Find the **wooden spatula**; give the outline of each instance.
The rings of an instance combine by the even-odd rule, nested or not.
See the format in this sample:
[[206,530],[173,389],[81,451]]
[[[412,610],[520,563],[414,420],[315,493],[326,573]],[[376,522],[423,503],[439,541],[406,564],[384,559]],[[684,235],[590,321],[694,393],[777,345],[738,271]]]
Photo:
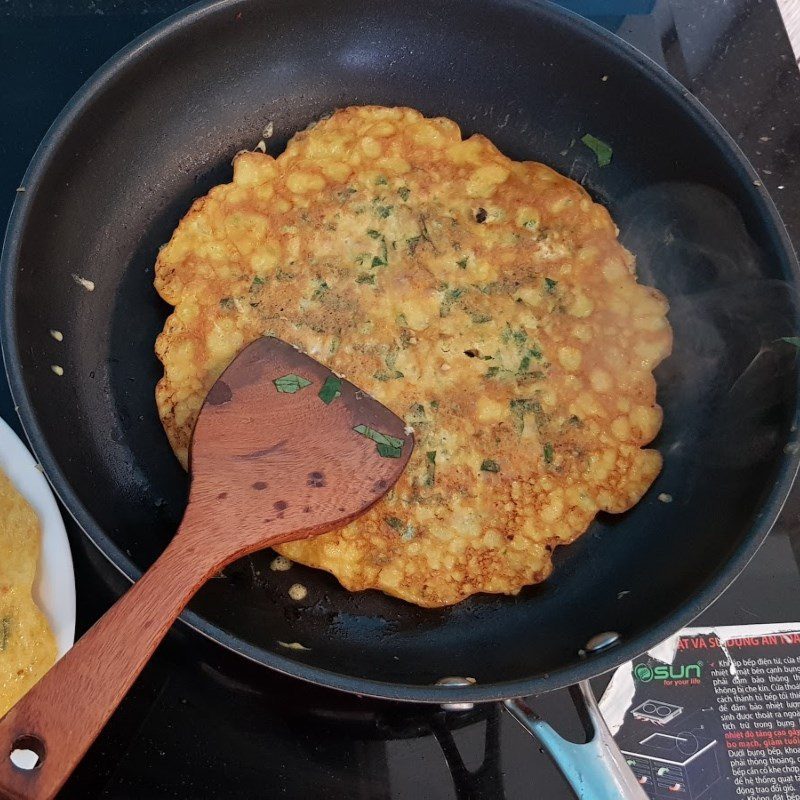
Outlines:
[[[403,421],[371,397],[281,340],[265,337],[246,347],[210,390],[196,425],[191,451],[191,485],[188,508],[175,537],[158,560],[45,677],[0,721],[0,797],[44,799],[54,797],[128,690],[175,619],[206,580],[236,558],[265,547],[332,531],[361,515],[390,489],[404,470],[414,445]],[[39,755],[38,765],[30,771],[17,767],[8,754],[27,749]]]

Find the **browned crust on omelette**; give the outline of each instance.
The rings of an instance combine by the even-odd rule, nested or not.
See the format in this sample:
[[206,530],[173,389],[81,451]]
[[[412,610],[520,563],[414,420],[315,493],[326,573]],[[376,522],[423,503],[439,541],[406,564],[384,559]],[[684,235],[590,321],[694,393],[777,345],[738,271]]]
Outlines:
[[272,334],[300,347],[386,404],[415,428],[417,443],[411,462],[393,491],[366,515],[340,531],[278,548],[288,558],[333,572],[348,590],[376,588],[420,605],[441,607],[478,592],[512,593],[548,577],[553,547],[569,543],[585,531],[599,510],[622,512],[637,503],[659,472],[662,458],[647,446],[662,424],[652,371],[672,348],[666,300],[657,290],[637,284],[633,256],[620,245],[610,215],[577,184],[540,163],[511,161],[479,134],[463,141],[456,123],[402,108],[352,107],[296,135],[277,159],[255,151],[237,155],[233,180],[196,201],[158,257],[155,287],[175,308],[155,346],[166,371],[156,390],[159,411],[172,446],[184,465],[193,424],[207,390],[240,349],[259,335]]

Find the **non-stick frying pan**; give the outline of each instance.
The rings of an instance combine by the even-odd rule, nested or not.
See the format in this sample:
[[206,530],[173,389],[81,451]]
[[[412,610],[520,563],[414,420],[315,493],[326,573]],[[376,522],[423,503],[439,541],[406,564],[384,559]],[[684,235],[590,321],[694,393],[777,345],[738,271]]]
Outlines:
[[[407,0],[401,4],[360,0],[223,0],[184,11],[138,39],[99,71],[67,106],[35,155],[13,209],[2,261],[2,341],[9,378],[27,435],[63,502],[99,549],[132,581],[156,558],[176,527],[185,500],[187,479],[172,455],[156,415],[152,391],[161,371],[152,347],[168,311],[152,288],[154,257],[194,198],[230,177],[233,154],[256,144],[270,121],[275,129],[268,148],[276,154],[293,133],[335,107],[365,103],[409,106],[458,121],[466,134],[481,131],[511,157],[540,160],[577,180],[612,211],[624,243],[637,254],[641,280],[658,286],[670,299],[676,347],[656,375],[666,419],[656,444],[665,456],[665,469],[643,501],[625,516],[602,516],[579,542],[556,552],[553,577],[512,597],[478,596],[446,610],[422,610],[375,592],[349,594],[325,573],[296,567],[290,575],[268,571],[269,553],[236,565],[203,591],[182,618],[189,626],[250,659],[306,680],[356,693],[406,701],[475,702],[528,695],[579,682],[614,667],[665,638],[707,606],[746,564],[775,521],[797,469],[795,447],[786,452],[798,405],[795,349],[779,339],[800,332],[795,296],[797,262],[776,211],[755,173],[726,133],[682,87],[637,51],[581,18],[531,0]],[[580,139],[587,132],[613,145],[613,163],[602,169]],[[287,584],[299,580],[309,588],[308,601],[300,606],[287,599]],[[606,631],[619,634],[615,644],[587,654],[587,641]],[[436,685],[447,675],[475,678],[475,685]],[[287,652],[278,641],[301,641],[309,650]],[[72,275],[95,282],[90,293]],[[64,342],[53,341],[51,327],[63,331]]]

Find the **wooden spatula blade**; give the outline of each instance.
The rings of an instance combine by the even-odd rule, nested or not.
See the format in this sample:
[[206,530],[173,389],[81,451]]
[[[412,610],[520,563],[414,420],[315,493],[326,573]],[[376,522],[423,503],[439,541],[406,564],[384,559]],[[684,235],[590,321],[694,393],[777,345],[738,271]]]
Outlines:
[[322,529],[342,525],[364,512],[390,489],[404,469],[413,450],[413,436],[403,421],[386,407],[309,356],[275,337],[265,337],[248,346],[220,377],[207,396],[196,426],[191,451],[192,492],[191,505],[208,513],[225,514],[238,529],[234,536],[270,538],[270,543],[308,536]]
[[[323,533],[350,522],[388,492],[407,465],[414,443],[402,420],[376,401],[311,358],[275,338],[263,338],[246,348],[213,386],[198,418],[191,453],[192,485],[187,509],[175,538],[144,576],[0,722],[0,797],[48,800],[54,797],[191,596],[214,573],[239,556],[270,545]],[[41,755],[36,769],[28,772],[18,769],[7,757],[21,742]]]

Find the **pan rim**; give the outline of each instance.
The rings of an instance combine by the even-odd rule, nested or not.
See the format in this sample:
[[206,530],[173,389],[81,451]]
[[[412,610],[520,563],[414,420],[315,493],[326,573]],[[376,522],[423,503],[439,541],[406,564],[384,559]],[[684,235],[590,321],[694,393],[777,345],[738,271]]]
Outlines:
[[[721,594],[746,567],[774,525],[786,501],[800,465],[800,451],[782,457],[776,479],[749,534],[725,564],[708,578],[701,589],[641,635],[556,671],[507,682],[444,687],[391,683],[344,674],[307,664],[251,644],[228,633],[189,609],[179,618],[194,631],[241,656],[292,677],[337,690],[380,699],[422,703],[463,702],[487,702],[551,691],[604,673],[643,653],[691,622]],[[0,261],[0,342],[6,374],[15,406],[27,440],[60,501],[92,544],[131,583],[142,574],[95,520],[70,486],[40,427],[24,379],[14,318],[14,301],[19,251],[26,229],[28,214],[39,182],[46,173],[54,153],[77,119],[90,107],[96,93],[122,73],[152,46],[205,17],[246,4],[248,0],[215,0],[190,5],[147,30],[101,65],[69,100],[45,134],[21,179],[26,191],[17,194],[10,215]],[[575,13],[541,0],[493,0],[497,5],[541,13],[558,24],[569,26],[579,35],[598,41],[618,59],[628,62],[671,99],[679,103],[726,155],[743,182],[750,185],[752,198],[782,250],[794,279],[800,286],[800,267],[789,235],[772,200],[746,156],[721,124],[687,89],[649,57],[614,34]]]

